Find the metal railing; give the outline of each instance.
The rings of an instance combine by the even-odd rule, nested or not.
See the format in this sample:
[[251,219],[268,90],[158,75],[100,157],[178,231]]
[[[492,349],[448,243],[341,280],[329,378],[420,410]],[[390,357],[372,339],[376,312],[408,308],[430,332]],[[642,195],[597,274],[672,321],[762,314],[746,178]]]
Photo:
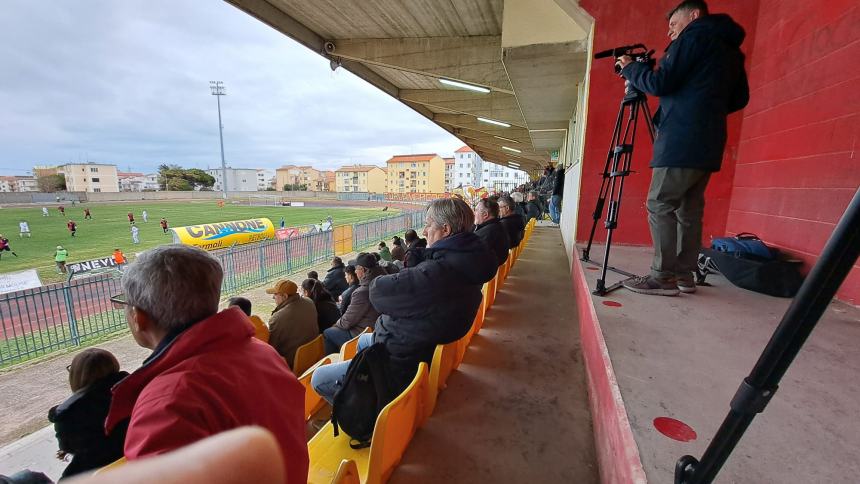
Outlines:
[[[127,328],[124,311],[114,309],[108,298],[123,291],[120,284],[121,271],[112,271],[81,279],[0,295],[0,367],[22,362],[55,351],[81,345]],[[224,272],[221,297],[230,296],[331,259],[334,255],[334,230],[304,235],[283,240],[272,240],[210,252],[220,261]],[[352,250],[357,251],[376,245],[379,241],[404,232],[410,228],[419,229],[423,224],[423,212],[406,212],[379,220],[353,224]]]

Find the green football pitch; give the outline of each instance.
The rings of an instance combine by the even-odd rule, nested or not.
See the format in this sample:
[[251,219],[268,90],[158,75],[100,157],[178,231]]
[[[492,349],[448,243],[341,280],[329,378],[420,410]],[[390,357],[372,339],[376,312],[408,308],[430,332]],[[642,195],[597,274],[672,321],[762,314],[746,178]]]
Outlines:
[[[172,233],[164,235],[159,224],[160,218],[165,216],[170,227],[267,217],[278,227],[283,216],[286,227],[296,227],[319,222],[328,216],[332,217],[335,225],[348,224],[390,216],[397,211],[389,210],[383,213],[381,208],[282,207],[274,206],[253,206],[228,204],[219,208],[215,200],[206,201],[111,203],[65,204],[65,216],[60,214],[55,203],[49,205],[49,217],[43,217],[40,206],[0,209],[0,233],[9,239],[11,248],[19,257],[5,251],[0,254],[0,273],[36,268],[43,283],[58,282],[63,278],[56,273],[53,257],[57,245],[63,245],[69,252],[69,263],[110,256],[115,248],[119,248],[128,256],[159,245],[172,243]],[[140,244],[132,244],[127,212],[132,212],[139,230]],[[22,219],[30,224],[31,238],[19,238],[19,223]],[[65,223],[71,219],[77,223],[76,237],[71,237]],[[90,209],[93,220],[84,220],[84,207]],[[148,222],[143,222],[142,213],[144,209],[148,211]]]

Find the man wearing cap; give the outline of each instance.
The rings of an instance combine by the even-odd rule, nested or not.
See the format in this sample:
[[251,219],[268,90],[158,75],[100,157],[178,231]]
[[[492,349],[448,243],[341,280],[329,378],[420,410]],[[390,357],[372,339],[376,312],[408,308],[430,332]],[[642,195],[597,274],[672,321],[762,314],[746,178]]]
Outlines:
[[333,326],[324,330],[326,354],[338,352],[343,344],[361,333],[368,327],[372,327],[379,314],[369,301],[369,285],[374,278],[388,274],[378,263],[376,257],[368,253],[360,253],[355,260],[349,262],[355,269],[359,282],[359,287],[352,292],[351,301],[345,312]]
[[272,293],[276,306],[268,323],[270,333],[269,342],[286,360],[289,365],[293,366],[295,353],[298,347],[311,341],[319,335],[316,307],[312,301],[299,295],[297,286],[292,280],[280,280],[273,287],[266,290],[267,295]]
[[55,261],[57,268],[58,274],[62,273],[66,273],[66,262],[69,254],[67,249],[60,245],[56,247],[55,257]]

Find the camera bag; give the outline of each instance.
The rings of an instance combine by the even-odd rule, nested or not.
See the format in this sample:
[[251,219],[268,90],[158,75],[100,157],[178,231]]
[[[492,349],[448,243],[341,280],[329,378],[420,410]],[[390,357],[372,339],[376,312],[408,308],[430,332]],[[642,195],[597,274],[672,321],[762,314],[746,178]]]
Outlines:
[[762,257],[743,251],[736,251],[732,252],[703,248],[699,254],[697,284],[703,285],[708,274],[719,273],[736,286],[749,290],[777,297],[794,297],[803,282],[803,277],[800,272],[801,260],[781,260],[774,249],[768,248],[771,254],[771,259]]

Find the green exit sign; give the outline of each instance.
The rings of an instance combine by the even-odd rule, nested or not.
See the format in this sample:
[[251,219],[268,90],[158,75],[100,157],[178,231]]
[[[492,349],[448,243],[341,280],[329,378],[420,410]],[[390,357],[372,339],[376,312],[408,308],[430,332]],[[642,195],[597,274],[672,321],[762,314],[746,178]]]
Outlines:
[[551,160],[556,161],[558,160],[559,156],[559,150],[552,150],[551,155]]

